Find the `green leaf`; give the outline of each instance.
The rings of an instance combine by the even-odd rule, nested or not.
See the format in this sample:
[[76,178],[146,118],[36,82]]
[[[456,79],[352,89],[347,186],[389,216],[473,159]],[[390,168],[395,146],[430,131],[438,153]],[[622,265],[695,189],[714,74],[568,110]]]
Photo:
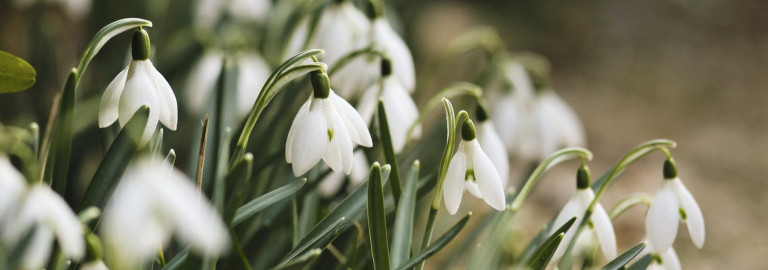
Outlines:
[[24,60],[4,51],[0,51],[0,93],[9,93],[18,92],[29,88],[35,84],[36,76],[36,71],[29,63]]
[[169,261],[166,264],[162,269],[165,270],[170,270],[181,269],[185,262],[189,256],[190,248],[186,247],[180,251]]
[[557,248],[564,237],[564,233],[559,233],[555,235],[554,234],[552,240],[544,243],[543,248],[540,253],[535,256],[532,261],[529,268],[532,269],[545,269],[547,265],[553,256]]
[[391,264],[394,268],[401,265],[410,258],[411,252],[411,247],[414,213],[415,213],[417,184],[419,179],[420,162],[416,160],[409,170],[403,195],[401,198],[400,206],[397,208],[394,226],[390,256]]
[[371,245],[372,257],[374,269],[381,270],[386,270],[390,269],[389,260],[389,253],[387,232],[386,223],[386,217],[380,167],[378,163],[374,163],[370,173],[368,187],[368,200],[367,211],[369,236]]
[[391,165],[392,170],[390,187],[391,187],[396,207],[398,206],[401,194],[401,185],[398,162],[394,150],[386,112],[384,106],[383,101],[379,99],[378,106],[378,114],[379,128],[383,151],[384,151],[386,162]]
[[622,269],[647,246],[647,242],[641,242],[633,247],[610,262],[600,269],[607,270],[617,270]]
[[[542,243],[528,262],[529,268],[538,269],[534,266],[539,266],[538,270],[539,269],[545,267],[549,261],[552,257],[557,248],[557,245],[551,245],[557,241],[559,243],[566,232],[569,230],[576,220],[576,217],[573,217],[564,224],[554,232],[553,232],[551,236]],[[543,262],[543,260],[547,260]]]
[[[152,23],[147,20],[136,18],[126,18],[124,19],[118,20],[109,24],[96,33],[86,48],[81,58],[76,67],[76,69],[81,76],[83,75],[89,63],[106,43],[113,37],[128,30],[139,27],[151,27]],[[80,77],[78,77],[79,82]]]
[[43,179],[45,183],[51,185],[52,189],[64,197],[66,186],[68,173],[71,148],[72,128],[72,123],[74,118],[75,102],[76,99],[75,92],[78,73],[74,68],[70,73],[65,82],[65,86],[60,99],[58,110],[52,129],[49,146],[49,152],[45,163]]
[[[313,228],[286,256],[281,262],[289,261],[301,254],[309,250],[316,248],[324,248],[336,238],[340,234],[348,228],[357,220],[362,217],[366,207],[368,180],[359,186],[334,209]],[[390,174],[390,167],[387,165],[381,167],[382,179],[382,185],[386,184]]]
[[637,261],[627,268],[627,270],[646,270],[652,261],[653,259],[652,253],[651,255],[650,253],[645,255],[639,259]]
[[443,235],[429,246],[423,249],[415,256],[406,262],[402,266],[396,269],[403,270],[410,269],[416,266],[428,258],[436,253],[448,244],[462,229],[466,224],[471,216],[471,212],[470,212]]
[[322,250],[319,248],[315,248],[292,260],[281,264],[275,267],[274,270],[299,270],[310,264],[312,262],[321,254]]
[[238,208],[236,212],[231,226],[233,227],[237,225],[273,204],[278,202],[292,195],[302,187],[306,183],[306,179],[300,179],[289,184],[274,190],[255,199]]
[[134,115],[120,132],[110,147],[96,171],[78,207],[78,212],[83,210],[89,207],[94,206],[100,209],[104,209],[123,175],[131,160],[140,147],[139,143],[148,119],[149,113],[149,107],[143,105]]
[[[239,206],[241,206],[245,197],[246,188],[249,184],[252,172],[253,155],[249,153],[246,153],[241,161],[237,163],[232,171],[227,175],[226,180],[227,185],[226,190],[227,194],[226,198],[227,202],[223,214],[223,220],[227,223],[231,223]],[[296,181],[303,185],[304,181]]]

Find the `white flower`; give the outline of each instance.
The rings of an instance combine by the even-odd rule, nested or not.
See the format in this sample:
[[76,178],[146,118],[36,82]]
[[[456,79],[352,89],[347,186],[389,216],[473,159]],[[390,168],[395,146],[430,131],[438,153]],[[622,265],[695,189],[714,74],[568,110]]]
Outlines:
[[367,126],[355,109],[343,99],[336,95],[330,88],[328,77],[324,72],[313,72],[311,76],[315,89],[308,99],[300,108],[291,126],[286,143],[286,161],[293,164],[294,175],[299,176],[304,174],[322,158],[334,171],[342,171],[346,174],[351,173],[353,156],[353,142],[366,147],[372,147],[372,141]]
[[246,21],[262,22],[266,20],[269,14],[271,7],[271,0],[197,0],[195,7],[195,22],[196,26],[205,29],[213,29],[222,16],[226,12],[233,18],[237,20]]
[[676,175],[671,178],[665,178],[650,207],[647,213],[646,220],[646,229],[649,243],[653,245],[659,253],[663,253],[670,249],[677,235],[679,221],[683,221],[687,223],[688,231],[693,242],[699,249],[703,246],[705,239],[705,232],[703,216],[701,210],[693,197]]
[[486,152],[489,158],[498,172],[502,185],[506,188],[508,187],[509,169],[509,161],[505,147],[494,127],[492,121],[485,120],[479,123],[478,141],[480,145]]
[[553,152],[564,146],[583,146],[585,143],[585,137],[582,125],[575,113],[552,89],[543,89],[538,95],[537,114],[541,137],[542,157],[546,157]]
[[335,3],[324,10],[316,27],[314,35],[310,44],[311,48],[319,48],[324,50],[323,61],[331,66],[335,65],[340,58],[349,53],[367,46],[369,41],[368,34],[370,23],[366,16],[358,9],[354,5],[351,1],[343,1],[340,3]]
[[460,205],[463,193],[466,188],[472,195],[478,198],[482,198],[488,205],[497,210],[501,211],[506,208],[505,197],[501,180],[496,169],[490,159],[483,151],[475,136],[475,130],[471,120],[466,120],[462,127],[462,140],[459,144],[458,149],[456,153],[450,161],[443,189],[443,195],[447,211],[452,215],[456,213]]
[[[400,83],[399,79],[388,72],[392,70],[392,66],[388,60],[382,60],[382,65],[390,65],[388,68],[382,68],[382,70],[388,69],[387,74],[383,74],[378,84],[371,85],[366,91],[361,99],[358,110],[365,121],[369,121],[374,114],[378,105],[379,98],[382,100],[387,116],[393,146],[395,153],[400,153],[403,149],[408,139],[407,134],[410,126],[418,120],[419,112],[413,100],[404,86]],[[421,132],[421,126],[417,125],[413,131],[412,137],[419,137]]]
[[189,244],[191,248],[207,256],[215,256],[222,253],[228,245],[228,236],[226,228],[216,210],[203,198],[197,193],[193,184],[185,175],[159,160],[144,159],[138,161],[129,168],[120,182],[104,215],[102,226],[102,237],[106,244],[105,248],[119,266],[136,266],[153,257],[159,245],[167,244],[174,232],[180,241]]
[[134,33],[132,48],[134,58],[124,70],[120,72],[107,87],[101,101],[99,113],[99,127],[104,128],[109,126],[116,121],[119,121],[120,126],[124,127],[138,109],[143,105],[149,105],[150,110],[147,124],[142,137],[142,141],[147,141],[155,131],[158,121],[171,130],[176,130],[178,115],[177,105],[175,96],[169,84],[148,59],[149,55],[149,40],[145,31],[141,29]]
[[[262,87],[271,74],[271,69],[264,59],[257,53],[248,52],[250,53],[244,53],[234,58],[237,63],[237,114],[239,118],[245,117],[250,111],[261,90]],[[192,110],[196,112],[203,111],[207,102],[214,100],[211,96],[217,86],[217,81],[221,72],[222,66],[222,54],[217,51],[208,51],[199,59],[187,80],[187,99]]]
[[89,262],[83,264],[80,269],[83,270],[109,270],[109,268],[105,265],[103,261],[99,259],[100,260],[96,260]]
[[[369,164],[362,149],[354,152],[353,159],[352,169],[349,175],[350,184],[349,187],[351,189],[357,186],[366,180],[369,175]],[[331,172],[329,175],[322,179],[318,187],[320,194],[326,197],[330,197],[337,193],[344,182],[345,174],[341,172]]]
[[0,221],[7,220],[6,215],[11,215],[13,211],[17,208],[26,188],[24,176],[12,165],[8,157],[4,154],[0,154]]
[[83,257],[85,253],[85,245],[83,228],[74,212],[61,197],[47,186],[40,184],[30,189],[17,213],[10,221],[3,235],[5,242],[13,246],[19,243],[26,234],[31,232],[32,236],[28,246],[20,260],[23,269],[42,269],[48,261],[54,238],[55,237],[64,254],[69,258],[77,260]]
[[[587,187],[577,189],[576,193],[566,204],[557,216],[549,233],[550,235],[573,217],[577,217],[571,228],[566,232],[551,261],[554,262],[561,258],[567,248],[572,240],[585,212],[595,196],[593,190]],[[586,230],[595,232],[579,235],[582,237],[596,237],[601,246],[602,252],[606,259],[610,260],[616,257],[617,251],[615,233],[610,219],[602,205],[599,202],[595,207],[592,215],[590,218],[590,225]]]
[[660,254],[655,248],[649,240],[646,249],[637,257],[642,257],[642,255],[649,253],[660,257],[661,261],[660,263],[656,258],[653,259],[647,269],[650,270],[678,270],[682,269],[679,259],[676,253],[672,247],[671,247],[666,251]]
[[413,92],[415,85],[415,75],[413,58],[409,49],[403,40],[391,27],[388,21],[385,17],[381,16],[373,20],[371,27],[371,33],[372,43],[381,47],[382,51],[388,55],[392,61],[394,75],[396,76],[409,92]]

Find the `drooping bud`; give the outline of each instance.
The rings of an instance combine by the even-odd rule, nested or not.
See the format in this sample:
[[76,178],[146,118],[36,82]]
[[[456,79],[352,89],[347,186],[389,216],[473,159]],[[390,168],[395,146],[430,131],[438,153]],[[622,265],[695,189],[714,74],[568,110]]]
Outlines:
[[669,157],[665,160],[663,168],[663,175],[665,180],[669,180],[677,178],[677,169],[676,165],[674,161],[671,157]]
[[132,47],[131,45],[132,52],[132,56],[133,60],[145,60],[149,59],[150,53],[150,40],[147,32],[143,28],[139,27],[138,31],[135,31],[132,37]]
[[585,189],[589,187],[590,182],[590,178],[591,178],[589,169],[585,164],[578,169],[577,174],[577,188],[580,189]]
[[462,137],[464,141],[470,141],[475,139],[476,137],[476,132],[475,127],[472,121],[473,120],[467,119],[462,125]]
[[327,74],[323,69],[318,71],[314,71],[310,72],[311,83],[314,91],[314,98],[328,98],[330,91],[330,80]]

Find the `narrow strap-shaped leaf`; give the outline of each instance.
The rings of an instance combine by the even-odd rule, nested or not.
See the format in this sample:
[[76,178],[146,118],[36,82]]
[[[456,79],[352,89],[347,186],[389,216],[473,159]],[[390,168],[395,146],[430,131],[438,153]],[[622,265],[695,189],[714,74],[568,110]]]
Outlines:
[[412,258],[406,262],[402,266],[397,269],[401,270],[405,270],[410,269],[416,266],[437,252],[450,242],[462,229],[466,224],[471,216],[471,212],[470,212],[450,229],[442,236],[435,241],[429,246],[423,249],[416,255]]
[[65,82],[64,90],[62,94],[58,108],[59,112],[54,120],[53,130],[50,138],[51,140],[43,178],[45,182],[51,185],[52,189],[64,197],[68,173],[71,148],[72,126],[76,96],[75,97],[76,80],[78,72],[73,69],[70,73]]
[[236,212],[231,226],[236,226],[246,219],[249,218],[273,204],[278,202],[292,195],[302,187],[306,183],[306,179],[300,179],[289,184],[274,190],[255,199],[238,208]]
[[405,189],[401,198],[400,206],[397,208],[393,232],[392,243],[390,251],[391,267],[398,267],[410,258],[411,252],[411,246],[413,226],[413,221],[415,210],[417,185],[419,178],[420,163],[417,159],[413,164],[410,169],[406,178]]
[[374,269],[379,270],[390,270],[389,259],[389,253],[387,232],[386,221],[386,217],[380,167],[378,163],[374,163],[370,173],[368,187],[368,202],[367,206],[368,228]]
[[[242,188],[248,186],[252,173],[253,155],[249,153],[246,153],[241,161],[237,163],[232,171],[227,175],[226,179],[227,185],[226,190],[227,194],[226,198],[226,206],[223,213],[223,218],[227,223],[231,223],[239,206],[241,206],[245,197],[246,188]],[[297,182],[301,183],[303,182],[299,181]]]
[[[534,268],[533,266],[541,263],[537,260],[547,259],[547,263],[551,258],[555,251],[557,246],[552,247],[552,242],[559,241],[558,238],[563,239],[560,235],[566,233],[571,227],[574,223],[577,217],[573,217],[564,224],[559,228],[537,248],[536,252],[532,253],[535,254],[529,259],[527,264],[532,268]],[[546,263],[543,265],[546,266]]]
[[634,258],[647,246],[647,242],[641,242],[619,256],[601,268],[601,269],[606,270],[617,270],[622,269]]
[[162,269],[163,270],[172,270],[181,269],[181,268],[184,264],[184,263],[189,256],[190,248],[186,247],[180,251],[169,261],[166,264]]
[[275,267],[273,270],[299,270],[303,268],[311,263],[321,254],[322,250],[319,248],[315,248],[292,260],[281,264]]
[[531,262],[528,269],[545,269],[547,265],[552,258],[557,248],[561,242],[564,236],[564,233],[559,233],[553,236],[555,237],[550,241],[544,243],[542,252],[536,255]]
[[[349,227],[364,214],[367,201],[367,195],[368,181],[366,181],[359,186],[313,228],[303,239],[299,241],[298,245],[291,250],[281,262],[289,261],[303,253],[314,248],[324,248],[340,234]],[[381,167],[382,181],[382,185],[386,184],[390,173],[390,167],[387,165]]]
[[391,180],[392,180],[390,184],[396,207],[398,206],[401,195],[401,183],[398,162],[394,150],[386,112],[384,106],[383,101],[379,99],[378,106],[378,118],[380,135],[382,146],[386,161],[392,167]]
[[649,253],[640,258],[634,263],[627,268],[627,270],[644,270],[648,268],[653,259],[653,256]]
[[30,88],[35,84],[36,76],[36,71],[28,62],[12,54],[0,50],[0,94],[18,92]]
[[113,37],[128,30],[139,27],[152,27],[152,22],[147,20],[136,18],[125,18],[111,23],[104,27],[99,31],[98,31],[87,46],[76,67],[81,77],[89,63],[93,58],[106,43],[108,41]]
[[110,147],[96,171],[78,207],[78,211],[82,211],[88,207],[94,206],[100,209],[104,209],[118,184],[135,153],[139,150],[141,137],[148,120],[149,112],[149,107],[143,105],[134,115],[120,132]]

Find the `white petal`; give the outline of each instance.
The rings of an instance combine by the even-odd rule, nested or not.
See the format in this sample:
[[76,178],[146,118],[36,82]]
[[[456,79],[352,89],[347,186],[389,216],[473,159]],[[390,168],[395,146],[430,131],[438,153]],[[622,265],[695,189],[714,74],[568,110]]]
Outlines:
[[504,210],[506,206],[503,186],[499,175],[493,164],[486,154],[485,154],[476,139],[467,143],[474,145],[474,149],[473,164],[472,164],[479,189],[483,196],[483,200],[489,205],[495,209],[500,211]]
[[498,133],[503,142],[506,147],[507,152],[511,155],[516,154],[520,146],[520,136],[518,135],[520,131],[520,109],[515,99],[513,94],[510,93],[498,98],[496,102],[496,108],[493,112],[493,121],[495,126],[498,127]]
[[67,257],[75,259],[79,259],[83,257],[85,253],[85,245],[83,235],[83,227],[74,212],[60,196],[46,187],[35,187],[47,197],[47,219],[45,223],[53,225],[52,229],[62,250]]
[[0,154],[0,221],[8,220],[4,216],[19,207],[21,197],[25,190],[26,183],[24,177],[11,163],[7,156]]
[[251,110],[264,84],[272,73],[271,69],[262,57],[255,53],[248,53],[238,59],[238,80],[237,84],[238,94],[238,117],[241,118],[245,117]]
[[356,150],[353,156],[353,167],[350,176],[351,183],[350,187],[355,187],[362,183],[368,177],[369,171],[370,166],[363,150]]
[[331,172],[329,175],[322,179],[318,186],[318,189],[321,195],[325,197],[330,197],[337,193],[339,189],[344,182],[344,177],[345,177],[344,173],[340,172]]
[[603,254],[608,261],[613,260],[617,254],[617,247],[615,233],[610,219],[602,205],[598,203],[595,208],[591,218],[597,238],[600,244]]
[[295,176],[299,176],[304,174],[316,164],[322,157],[329,142],[328,133],[327,135],[328,128],[320,104],[316,104],[320,99],[313,100],[308,113],[300,122],[296,123],[297,127],[293,139],[291,146],[291,156],[293,163],[293,171]]
[[297,114],[292,123],[291,127],[287,136],[286,147],[285,153],[286,153],[286,163],[292,163],[292,144],[294,140],[296,130],[300,123],[303,123],[304,119],[308,113],[309,109],[312,100],[311,96],[300,108]]
[[661,188],[657,193],[647,213],[646,222],[646,229],[649,242],[652,242],[657,251],[661,253],[666,252],[672,245],[675,239],[677,233],[679,218],[679,206],[674,194],[671,189],[668,181],[664,181]]
[[344,55],[354,50],[365,47],[368,39],[367,33],[369,29],[369,22],[365,15],[350,2],[343,2],[339,4],[334,4],[325,9],[315,31],[311,47],[324,49],[323,61],[331,65],[335,65],[338,60]]
[[464,191],[466,168],[466,160],[464,152],[460,146],[459,149],[450,161],[443,188],[443,200],[445,201],[446,209],[451,215],[456,214],[461,203],[462,196]]
[[483,199],[483,197],[482,192],[481,192],[479,187],[476,182],[472,182],[475,180],[470,180],[472,181],[465,181],[464,183],[464,187],[468,192],[469,190],[470,194],[479,199]]
[[571,107],[564,101],[552,90],[547,90],[540,94],[540,99],[547,100],[545,102],[557,119],[556,121],[559,125],[561,143],[565,146],[585,146],[585,133],[582,125],[578,117]]
[[[325,117],[330,120],[329,130],[332,130],[333,138],[327,147],[326,152],[323,157],[332,169],[336,171],[342,171],[346,174],[350,174],[352,167],[353,148],[351,139],[343,120],[331,103],[326,103],[326,113]],[[331,162],[338,162],[340,163],[331,165]]]
[[698,248],[702,248],[705,241],[705,227],[702,213],[697,203],[693,197],[683,184],[679,178],[671,180],[672,189],[675,194],[676,195],[681,207],[686,212],[686,221],[689,233],[694,243]]
[[107,127],[113,123],[118,119],[118,109],[120,97],[124,87],[128,72],[129,66],[128,66],[120,72],[107,87],[103,95],[100,103],[99,118],[99,127],[103,128]]
[[103,261],[99,259],[99,260],[88,262],[84,263],[80,269],[83,270],[109,270],[109,268],[105,265]]
[[381,96],[387,115],[394,151],[399,154],[403,149],[407,141],[407,132],[411,125],[417,120],[419,113],[414,102],[404,87],[399,82],[396,77],[391,76],[384,80],[384,90]]
[[574,196],[568,201],[557,216],[548,234],[550,235],[573,217],[578,217],[571,228],[565,233],[564,237],[555,252],[551,260],[553,262],[561,258],[574,235],[576,226],[580,223],[583,214],[585,210],[582,204],[579,200],[578,196]]
[[364,147],[372,147],[372,140],[365,121],[363,119],[351,105],[332,91],[328,97],[332,104],[338,112],[344,122],[352,141]]
[[161,73],[160,74],[148,59],[145,64],[150,77],[154,83],[159,100],[160,108],[160,121],[171,130],[176,130],[178,119],[178,107],[175,95],[169,84]]
[[310,21],[309,16],[305,16],[292,31],[288,44],[285,48],[286,50],[284,54],[286,59],[304,50],[307,37],[309,33],[309,23]]
[[331,85],[337,90],[339,95],[345,98],[352,98],[358,96],[360,92],[366,89],[380,77],[380,70],[378,58],[364,57],[358,57],[351,60],[344,66],[338,69],[331,78]]
[[502,184],[505,190],[508,185],[509,171],[509,160],[504,145],[495,130],[492,121],[486,121],[479,124],[478,141],[498,172]]
[[44,268],[49,259],[53,241],[53,234],[49,229],[42,226],[34,226],[36,227],[33,233],[32,238],[25,251],[22,258],[21,263],[23,265],[23,269],[40,269]]
[[364,91],[357,104],[357,110],[362,119],[369,124],[377,109],[379,97],[381,92],[381,84],[377,83],[373,83]]
[[679,259],[675,251],[674,252],[674,248],[671,248],[662,254],[661,253],[663,267],[667,270],[678,270],[682,269],[680,263]]
[[211,94],[215,86],[216,81],[220,74],[222,65],[222,56],[220,52],[216,51],[207,51],[202,56],[194,65],[192,70],[186,80],[185,87],[185,99],[189,108],[195,113],[202,112],[207,103],[211,101]]
[[159,108],[160,107],[158,95],[151,80],[148,75],[144,65],[139,61],[131,61],[126,82],[125,87],[120,98],[119,109],[119,121],[122,128],[128,122],[139,108],[144,105],[149,105],[150,109],[148,121],[144,133],[142,137],[142,141],[148,141],[153,134],[159,120],[160,111]]
[[410,51],[405,43],[402,39],[391,27],[386,18],[380,17],[373,22],[372,29],[372,38],[374,43],[378,43],[390,57],[392,61],[392,70],[394,74],[403,84],[409,92],[413,92],[415,85],[415,75],[413,59]]

